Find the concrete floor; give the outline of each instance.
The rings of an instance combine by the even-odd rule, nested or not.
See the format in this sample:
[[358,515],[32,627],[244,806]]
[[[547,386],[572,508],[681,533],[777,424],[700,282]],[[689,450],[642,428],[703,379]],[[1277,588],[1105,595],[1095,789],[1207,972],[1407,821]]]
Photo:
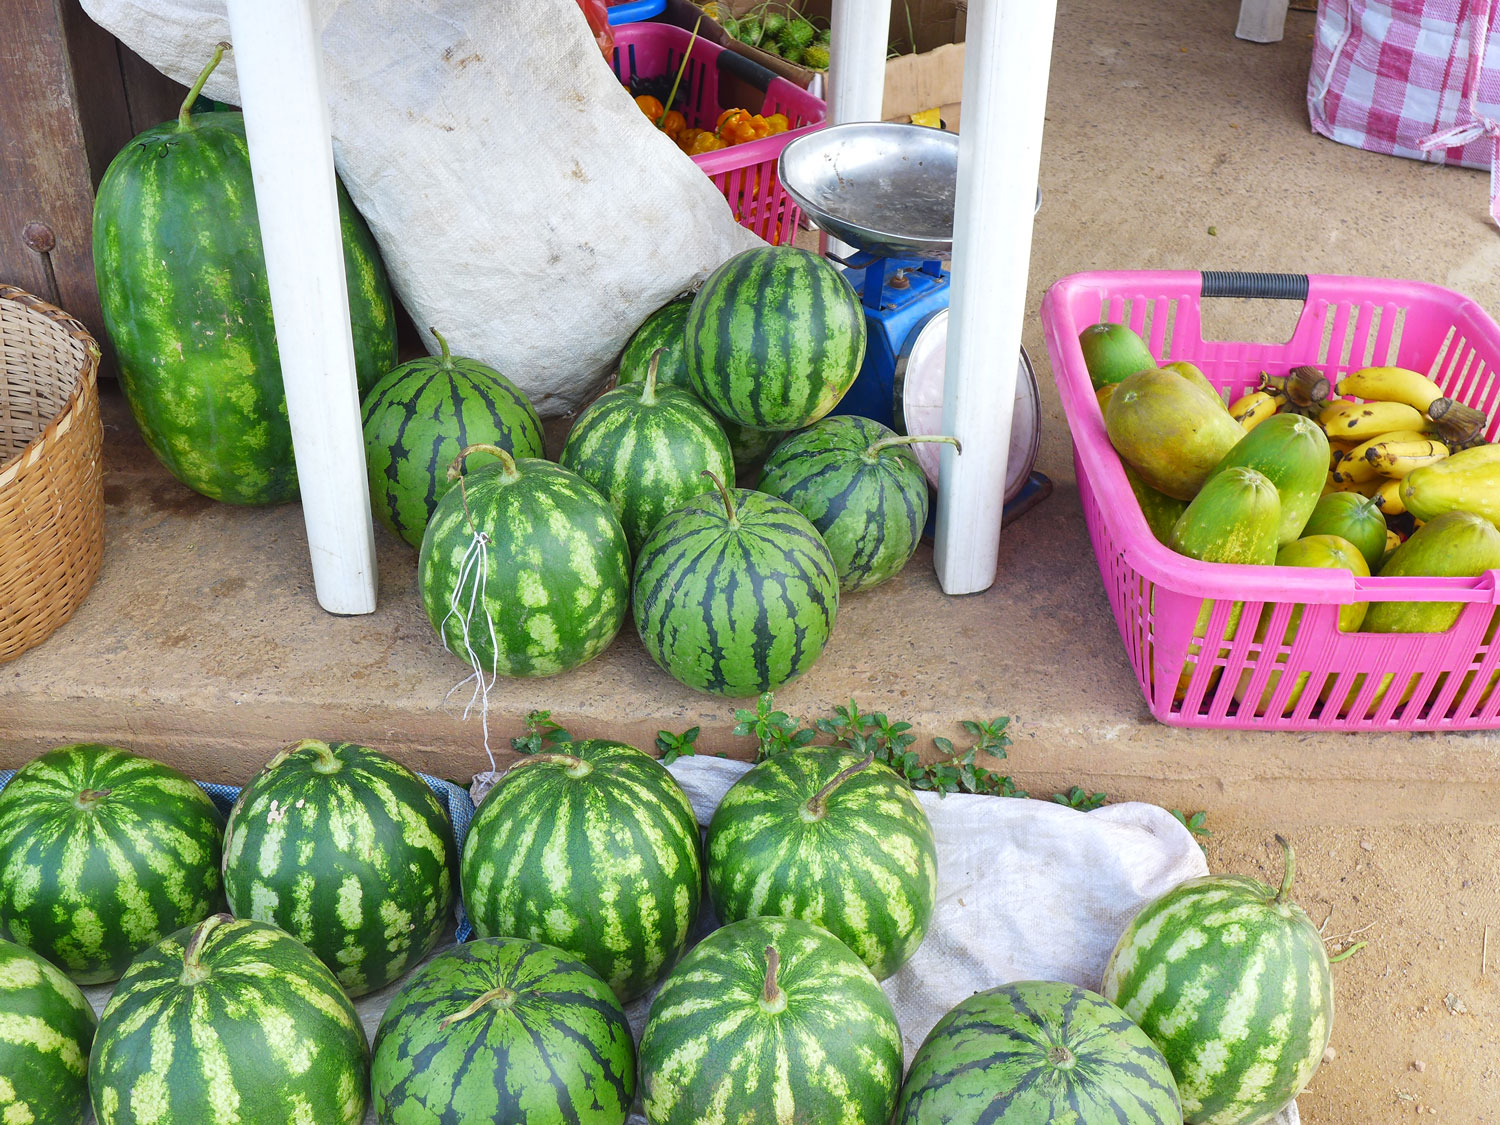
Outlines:
[[[781,707],[811,717],[849,698],[914,722],[921,735],[956,734],[959,719],[1013,715],[1017,740],[1006,769],[1038,794],[1080,783],[1111,796],[1209,812],[1211,867],[1270,877],[1278,868],[1269,837],[1287,831],[1301,850],[1298,897],[1331,937],[1358,931],[1371,947],[1336,969],[1339,1011],[1333,1054],[1300,1102],[1305,1120],[1322,1125],[1365,1125],[1420,1114],[1455,1122],[1500,1121],[1500,1080],[1493,1061],[1500,1042],[1500,739],[1490,736],[1334,736],[1181,732],[1152,722],[1129,670],[1083,529],[1066,430],[1035,317],[1025,335],[1042,382],[1045,416],[1041,468],[1057,482],[1056,495],[1003,536],[999,582],[986,594],[949,600],[937,588],[926,549],[898,581],[844,602],[836,634],[815,671],[777,696]],[[0,769],[64,740],[115,740],[171,760],[204,779],[241,781],[283,741],[313,734],[369,741],[428,771],[462,779],[487,764],[477,721],[462,721],[464,665],[440,648],[413,594],[414,553],[380,530],[381,608],[371,617],[335,619],[313,600],[300,509],[238,510],[212,504],[178,485],[151,461],[118,399],[108,395],[108,547],[101,581],[74,620],[38,650],[0,669]],[[1033,310],[1050,281],[1081,269],[1163,267],[1305,271],[1409,277],[1453,286],[1500,311],[1500,236],[1487,220],[1486,176],[1361,153],[1310,134],[1304,98],[1314,16],[1292,11],[1283,43],[1261,46],[1234,40],[1235,3],[1062,0],[1059,10],[1031,280]],[[604,657],[561,679],[500,684],[492,700],[492,743],[498,753],[532,708],[547,708],[575,733],[616,736],[648,747],[656,730],[703,726],[702,747],[742,754],[750,747],[730,734],[733,704],[689,693],[654,667],[632,636],[622,636]],[[1285,338],[1296,310],[1222,302],[1214,326],[1221,338]]]

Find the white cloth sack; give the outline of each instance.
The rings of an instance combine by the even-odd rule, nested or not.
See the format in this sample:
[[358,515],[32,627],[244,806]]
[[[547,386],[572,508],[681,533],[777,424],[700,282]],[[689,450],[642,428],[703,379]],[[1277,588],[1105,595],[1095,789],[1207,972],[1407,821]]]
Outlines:
[[[1015,980],[1042,979],[1068,981],[1097,991],[1110,953],[1128,922],[1141,907],[1184,880],[1209,873],[1201,850],[1187,829],[1161,807],[1141,803],[1122,803],[1083,813],[1041,800],[919,793],[933,827],[939,854],[938,902],[926,938],[913,958],[883,985],[894,1006],[903,1035],[905,1064],[909,1065],[926,1035],[948,1010],[975,992]],[[746,763],[710,757],[687,757],[668,767],[688,794],[701,825],[706,826],[727,789],[750,768]],[[356,1001],[372,1044],[382,1015],[400,983]],[[646,1023],[650,998],[642,998],[626,1008],[638,1041]],[[1295,1101],[1269,1125],[1301,1125]],[[86,990],[101,1009],[111,985]],[[709,932],[714,925],[706,898],[699,931]],[[644,1117],[635,1115],[630,1125],[646,1125]]]
[[[640,112],[601,55],[575,0],[313,0],[315,21],[322,28],[336,167],[378,241],[395,289],[435,353],[429,325],[444,333],[455,353],[486,361],[516,381],[544,417],[565,414],[586,402],[608,376],[631,333],[655,309],[696,286],[725,259],[761,241],[735,223],[728,204],[706,176]],[[171,78],[190,84],[220,40],[230,39],[224,0],[82,0],[88,14]],[[210,79],[206,91],[216,99],[238,102],[232,52]]]

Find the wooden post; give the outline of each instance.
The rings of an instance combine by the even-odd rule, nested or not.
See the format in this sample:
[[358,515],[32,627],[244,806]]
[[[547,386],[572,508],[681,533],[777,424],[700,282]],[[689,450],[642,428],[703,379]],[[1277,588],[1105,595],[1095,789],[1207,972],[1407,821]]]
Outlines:
[[937,518],[935,564],[940,584],[948,594],[979,592],[993,584],[996,571],[1016,378],[1026,304],[1030,252],[1056,0],[972,0],[969,9],[954,234],[954,248],[942,432],[960,438],[963,454],[943,447]]
[[228,11],[277,336],[317,596],[325,610],[342,615],[373,612],[376,602],[376,566],[328,110],[320,45],[308,0],[229,0]]

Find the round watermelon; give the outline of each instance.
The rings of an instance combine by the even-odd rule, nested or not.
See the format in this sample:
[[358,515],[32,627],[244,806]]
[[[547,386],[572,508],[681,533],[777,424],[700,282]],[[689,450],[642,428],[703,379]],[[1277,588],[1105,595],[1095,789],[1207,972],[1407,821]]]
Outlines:
[[891,769],[867,756],[837,747],[805,747],[776,754],[754,767],[728,790],[711,819],[705,847],[708,891],[716,914],[724,922],[762,915],[794,916],[822,926],[855,952],[879,979],[885,979],[910,958],[924,938],[937,898],[937,854],[931,824],[910,786]]
[[609,500],[622,525],[632,552],[637,552],[660,520],[702,492],[705,470],[722,479],[733,479],[734,465],[728,443],[715,417],[689,391],[657,384],[655,358],[644,383],[610,389],[586,409],[572,425],[558,461],[594,486]]
[[203,790],[180,772],[124,749],[96,744],[78,744],[56,748],[24,766],[0,793],[0,934],[38,952],[80,983],[94,984],[118,979],[136,954],[165,935],[223,908],[220,871],[223,819]]
[[448,649],[490,675],[547,676],[567,671],[599,655],[615,637],[628,611],[630,562],[627,538],[607,500],[570,470],[538,458],[515,459],[495,446],[477,446],[465,451],[465,456],[481,450],[496,456],[501,463],[463,474],[463,487],[452,488],[439,502],[425,533],[418,561],[418,588],[429,619]]
[[96,1024],[94,1013],[83,994],[58,968],[30,950],[0,938],[0,1123],[23,1125],[76,1125],[87,1117],[89,1106],[87,1067]]
[[1257,1125],[1275,1116],[1312,1079],[1330,1039],[1333,1016],[1331,971],[1322,938],[1304,911],[1289,899],[1295,864],[1292,849],[1284,841],[1285,873],[1279,890],[1247,876],[1208,876],[1188,880],[1140,910],[1122,935],[1106,967],[1101,991],[1147,1033],[1169,1061],[1181,1094],[1184,1118],[1191,1125]]
[[445,338],[433,328],[442,354],[412,360],[386,373],[364,399],[362,417],[372,509],[378,520],[413,547],[420,547],[427,522],[442,495],[452,486],[447,470],[462,449],[479,441],[504,448],[515,458],[544,457],[544,439],[538,415],[523,392],[500,372],[475,360],[452,356]]
[[702,884],[698,825],[688,799],[669,772],[650,756],[621,742],[590,740],[566,743],[564,752],[529,755],[508,770],[480,804],[467,836],[461,863],[462,899],[478,934],[543,941],[579,958],[603,978],[624,1003],[648,991],[680,958],[698,914]]
[[333,972],[350,996],[359,996],[396,980],[434,947],[447,923],[455,892],[456,850],[448,815],[427,784],[401,764],[373,749],[350,743],[304,740],[276,754],[242,790],[229,816],[224,845],[224,877],[228,903],[236,916],[275,924],[309,947]]
[[1021,981],[980,992],[958,1004],[932,1029],[913,1060],[897,1111],[896,1125],[1029,1125],[1064,1121],[1077,1125],[1181,1125],[1181,1111],[1172,1072],[1160,1051],[1117,1007],[1095,993],[1065,982]]
[[[657,378],[658,385],[677,387],[695,394],[687,369],[685,329],[692,298],[675,300],[653,313],[632,336],[621,358],[616,381],[622,386],[644,381],[654,354],[661,349]],[[728,440],[734,464],[741,469],[761,459],[785,435],[780,431],[754,430],[720,417],[718,421]]]
[[867,345],[864,311],[852,287],[835,266],[815,254],[792,247],[762,247],[741,252],[714,271],[692,301],[685,328],[688,374],[696,392],[718,415],[754,429],[784,431],[806,426],[830,412],[857,378]]
[[480,1122],[503,1122],[509,1125],[624,1125],[635,1095],[635,1046],[623,1008],[606,983],[583,963],[553,947],[520,939],[483,938],[449,949],[424,965],[403,985],[386,1010],[374,1041],[372,1069],[373,1104],[380,1125],[469,1125]]
[[699,1125],[762,1106],[766,1121],[850,1125],[886,1125],[894,1109],[902,1074],[902,1038],[889,1000],[862,961],[825,930],[799,919],[767,917],[739,921],[715,931],[694,948],[662,985],[653,1002],[639,1050],[644,1109],[650,1125]]
[[[277,504],[297,497],[297,479],[243,118],[239,112],[223,111],[191,116],[187,108],[223,53],[220,48],[188,96],[179,118],[139,134],[113,159],[98,188],[93,219],[93,253],[104,322],[117,355],[122,389],[148,447],[178,480],[213,499],[236,504]],[[338,195],[357,376],[363,391],[396,362],[395,308],[388,280],[372,236],[340,185]]]
[[848,592],[876,586],[900,573],[917,549],[929,512],[929,486],[921,467],[908,445],[922,441],[957,442],[947,437],[903,437],[875,420],[854,416],[827,417],[784,440],[767,460],[755,488],[788,502],[812,522],[828,545],[837,565],[842,590]]
[[835,621],[839,597],[837,566],[825,542],[807,519],[783,501],[755,491],[729,488],[715,479],[719,491],[703,494],[661,521],[638,553],[633,580],[634,620],[643,645],[656,663],[688,687],[730,697],[749,697],[777,689],[811,667],[825,647]]
[[268,1125],[361,1125],[367,1104],[368,1054],[364,1031],[353,1006],[327,968],[302,944],[275,927],[222,914],[169,936],[140,955],[121,980],[102,1015],[89,1068],[89,1088],[98,1125],[186,1125],[231,1121]]

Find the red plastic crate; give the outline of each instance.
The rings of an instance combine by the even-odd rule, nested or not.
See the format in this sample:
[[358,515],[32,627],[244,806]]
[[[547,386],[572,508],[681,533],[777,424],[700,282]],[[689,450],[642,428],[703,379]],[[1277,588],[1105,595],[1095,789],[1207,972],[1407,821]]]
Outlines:
[[[691,157],[725,195],[739,223],[773,245],[792,242],[802,211],[784,190],[777,175],[777,163],[782,150],[792,139],[825,126],[826,104],[794,83],[770,74],[763,103],[756,111],[764,115],[783,113],[791,125],[787,132]],[[713,130],[722,111],[733,107],[721,104],[719,92],[720,61],[726,49],[700,37],[694,42],[690,30],[664,23],[640,23],[615,27],[614,71],[624,85],[638,77],[649,78],[675,74],[691,42],[690,58],[683,80],[690,97],[677,105],[690,127]],[[731,53],[728,63],[741,67],[757,65]]]
[[[1175,554],[1151,535],[1108,437],[1077,338],[1082,329],[1101,320],[1128,324],[1143,337],[1161,362],[1191,360],[1231,400],[1253,389],[1263,368],[1277,375],[1310,364],[1335,381],[1354,368],[1393,364],[1426,373],[1450,396],[1491,416],[1485,437],[1496,439],[1494,408],[1500,396],[1500,328],[1474,300],[1426,283],[1358,277],[1177,272],[1096,272],[1068,276],[1051,286],[1041,307],[1047,345],[1072,436],[1081,502],[1098,564],[1129,658],[1154,716],[1169,725],[1236,729],[1433,731],[1500,728],[1500,645],[1494,637],[1500,593],[1495,570],[1475,578],[1357,578],[1348,571],[1203,563]],[[1204,340],[1200,318],[1202,300],[1220,297],[1299,299],[1304,306],[1290,341],[1268,344]],[[1339,633],[1336,616],[1341,605],[1379,600],[1465,603],[1453,628],[1436,634]],[[1290,613],[1303,606],[1301,623],[1290,643],[1284,639]],[[1229,629],[1237,605],[1239,625]]]

